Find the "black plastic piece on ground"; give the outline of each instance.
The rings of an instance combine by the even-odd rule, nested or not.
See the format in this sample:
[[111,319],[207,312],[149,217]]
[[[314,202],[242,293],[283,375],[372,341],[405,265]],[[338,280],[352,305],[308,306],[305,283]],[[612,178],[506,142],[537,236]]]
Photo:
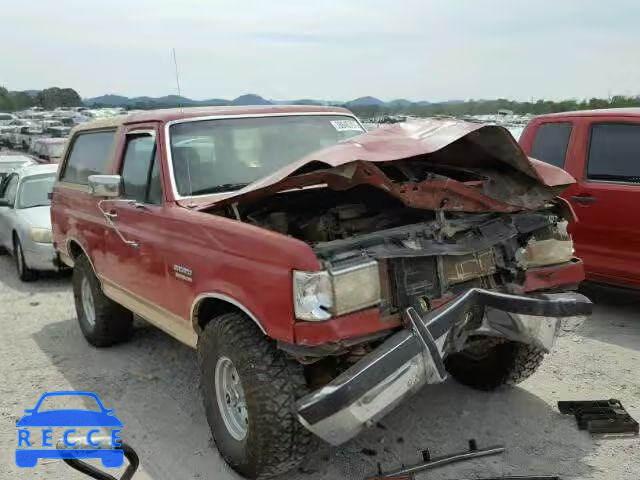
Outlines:
[[112,476],[83,461],[76,459],[63,459],[64,462],[74,469],[88,476],[97,480],[131,480],[131,479],[137,470],[139,465],[139,458],[135,451],[127,444],[121,442],[121,448],[125,456],[129,462],[129,464],[120,479]]
[[422,453],[422,458],[424,462],[429,462],[431,459],[430,451],[427,449],[423,450],[422,449],[421,455]]
[[475,439],[470,439],[469,442],[469,450],[472,451],[476,451],[478,450],[477,443]]
[[558,401],[558,408],[560,413],[574,415],[577,421],[580,430],[586,430],[591,433],[600,434],[631,434],[638,435],[639,431],[639,424],[630,415],[622,405],[620,401],[616,399],[609,400],[587,401]]

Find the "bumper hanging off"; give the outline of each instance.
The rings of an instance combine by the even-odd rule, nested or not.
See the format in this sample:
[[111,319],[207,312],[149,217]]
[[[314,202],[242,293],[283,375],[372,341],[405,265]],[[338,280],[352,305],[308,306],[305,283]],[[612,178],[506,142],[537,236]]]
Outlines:
[[[591,313],[592,304],[585,296],[573,292],[527,296],[514,295],[477,288],[472,288],[441,307],[420,315],[414,307],[408,307],[404,312],[406,322],[410,327],[395,333],[375,350],[323,387],[297,401],[298,417],[304,426],[330,444],[339,445],[354,437],[364,428],[379,419],[426,384],[440,383],[447,378],[444,360],[448,354],[462,349],[469,335],[483,335],[534,344],[549,352],[562,321],[584,317]],[[473,315],[469,312],[483,310],[481,323],[470,325]]]

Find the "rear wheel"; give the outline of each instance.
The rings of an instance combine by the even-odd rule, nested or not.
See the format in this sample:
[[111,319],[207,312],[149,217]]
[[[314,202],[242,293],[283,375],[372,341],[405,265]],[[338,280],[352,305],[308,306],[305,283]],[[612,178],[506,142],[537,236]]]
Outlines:
[[510,386],[518,384],[531,376],[541,364],[545,354],[544,350],[534,345],[508,341],[496,344],[489,339],[485,345],[481,344],[476,348],[454,354],[448,357],[445,362],[448,372],[459,382],[476,389],[487,391],[493,390],[502,386]]
[[198,341],[198,356],[201,373],[201,386],[206,413],[213,437],[220,453],[231,467],[244,476],[252,479],[270,477],[286,472],[299,465],[312,445],[312,435],[300,423],[296,417],[295,401],[307,392],[302,366],[287,357],[275,347],[274,343],[265,337],[252,321],[240,313],[227,313],[214,318],[204,329]]
[[26,282],[32,282],[38,278],[38,272],[35,270],[29,268],[26,264],[24,256],[24,252],[19,238],[16,235],[14,238],[14,259],[18,276],[21,281]]
[[131,312],[104,295],[99,282],[87,257],[83,255],[74,260],[73,281],[73,291],[77,315],[81,330],[88,342],[97,347],[106,347],[126,340],[131,334],[133,327],[133,316]]

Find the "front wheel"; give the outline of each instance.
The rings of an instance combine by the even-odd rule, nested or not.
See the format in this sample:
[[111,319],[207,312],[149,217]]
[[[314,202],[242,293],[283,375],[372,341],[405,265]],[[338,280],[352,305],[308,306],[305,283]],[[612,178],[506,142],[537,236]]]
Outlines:
[[21,243],[17,235],[14,239],[14,258],[19,279],[24,282],[32,282],[38,278],[38,272],[35,270],[29,268],[26,264],[24,256],[24,251],[22,247]]
[[517,342],[507,341],[497,344],[488,338],[484,343],[480,343],[471,349],[450,355],[445,362],[448,372],[461,383],[479,390],[489,391],[504,386],[510,386],[518,384],[531,376],[538,368],[544,359],[545,351],[534,345]]
[[220,453],[231,467],[245,477],[253,479],[275,476],[295,468],[302,461],[312,445],[312,435],[297,420],[295,402],[307,392],[302,366],[287,357],[268,340],[250,319],[239,313],[227,313],[214,318],[204,329],[198,341],[198,357],[201,373],[201,387],[206,414],[213,438]]
[[72,280],[74,297],[78,320],[82,332],[89,343],[97,347],[106,347],[126,340],[132,332],[133,316],[131,312],[104,295],[99,282],[87,257],[83,255],[75,260]]

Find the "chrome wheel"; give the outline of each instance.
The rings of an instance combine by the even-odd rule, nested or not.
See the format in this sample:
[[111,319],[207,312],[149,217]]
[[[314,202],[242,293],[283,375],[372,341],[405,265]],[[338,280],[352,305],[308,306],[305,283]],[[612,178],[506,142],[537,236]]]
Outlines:
[[96,318],[95,311],[93,295],[89,281],[89,280],[85,275],[81,283],[81,293],[82,305],[85,318],[87,322],[92,327],[94,327]]
[[246,437],[249,423],[245,394],[236,369],[231,360],[227,357],[222,356],[218,359],[215,370],[215,388],[218,405],[221,416],[228,431],[236,440],[241,441]]

